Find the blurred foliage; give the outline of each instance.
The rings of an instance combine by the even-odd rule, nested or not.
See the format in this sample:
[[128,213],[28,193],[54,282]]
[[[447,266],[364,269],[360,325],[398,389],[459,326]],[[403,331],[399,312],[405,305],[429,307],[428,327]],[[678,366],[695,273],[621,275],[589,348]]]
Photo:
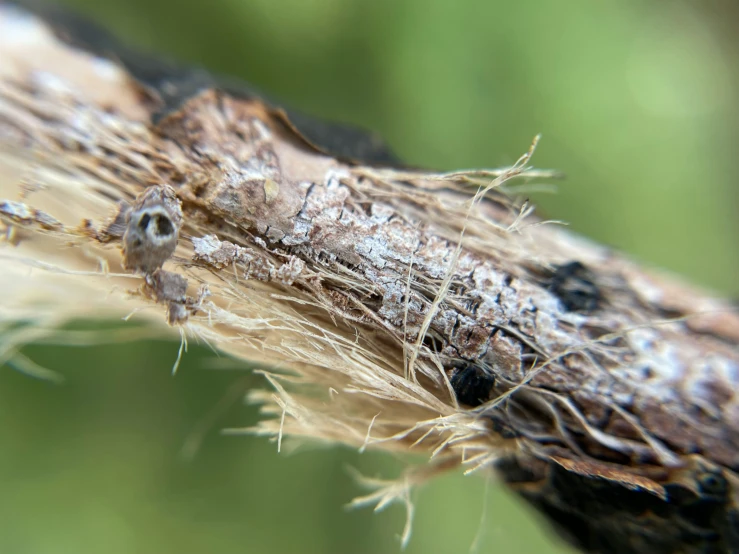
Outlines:
[[[185,3],[172,0],[75,0],[71,2],[137,46],[241,77],[299,109],[328,118],[352,122],[380,131],[407,163],[441,169],[500,166],[516,160],[537,132],[544,135],[533,164],[566,172],[557,195],[534,197],[548,216],[570,222],[574,230],[727,294],[739,296],[739,208],[736,93],[738,72],[733,4],[642,1],[493,2],[486,0],[217,0]],[[275,445],[263,439],[219,436],[218,428],[253,424],[256,413],[239,402],[241,392],[262,382],[233,361],[217,359],[207,350],[191,349],[175,379],[169,375],[177,344],[134,344],[76,349],[37,346],[24,351],[36,361],[59,371],[67,380],[58,387],[3,368],[0,374],[0,488],[0,553],[84,553],[396,552],[405,515],[397,507],[380,514],[342,511],[341,506],[362,492],[345,471],[349,464],[372,476],[396,476],[402,464],[383,456],[337,448],[304,450],[294,455],[277,454]],[[565,547],[538,527],[531,513],[493,486],[484,512],[484,478],[448,476],[418,492],[414,534],[408,553],[467,553],[482,520],[481,552],[563,552]]]
[[[260,438],[221,436],[218,429],[255,424],[256,410],[240,402],[246,389],[264,384],[262,378],[250,373],[237,361],[221,358],[204,348],[191,348],[174,378],[169,371],[177,355],[177,343],[146,343],[101,345],[84,349],[38,345],[24,350],[39,364],[57,369],[65,379],[61,385],[33,379],[6,366],[0,374],[0,434],[3,449],[0,458],[0,552],[16,554],[190,554],[217,553],[364,554],[400,552],[398,539],[406,517],[400,506],[375,514],[369,509],[349,511],[342,508],[355,496],[368,493],[354,482],[349,466],[370,477],[397,477],[405,464],[388,456],[346,448],[306,445],[291,454],[289,441],[278,455],[275,443]],[[449,475],[414,493],[417,510],[412,541],[406,552],[413,554],[468,552],[482,523],[481,552],[558,552],[520,504],[498,489],[489,495],[488,509],[484,511],[486,480],[478,476]]]

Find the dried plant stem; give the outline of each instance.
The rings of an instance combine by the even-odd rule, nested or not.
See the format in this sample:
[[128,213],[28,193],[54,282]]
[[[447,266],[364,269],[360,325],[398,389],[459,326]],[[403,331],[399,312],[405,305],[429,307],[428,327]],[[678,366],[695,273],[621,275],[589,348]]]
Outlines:
[[[346,163],[326,153],[284,114],[255,96],[231,94],[210,86],[187,89],[180,74],[155,86],[109,60],[68,45],[35,15],[0,5],[0,199],[0,211],[8,240],[0,252],[0,325],[29,321],[33,330],[13,344],[28,342],[74,318],[144,316],[173,325],[238,358],[261,364],[273,391],[251,391],[252,400],[261,404],[265,418],[254,433],[336,441],[367,448],[428,453],[435,462],[365,499],[382,503],[407,500],[407,487],[443,470],[496,467],[507,482],[541,510],[583,550],[595,552],[727,552],[739,547],[736,512],[739,463],[739,316],[729,305],[650,271],[609,250],[535,218],[529,205],[512,200],[499,189],[511,180],[544,175],[530,167],[531,149],[513,167],[494,172],[470,171],[438,175]],[[121,256],[121,238],[132,228],[154,191],[169,186],[182,219],[175,254],[132,263],[131,245]]]

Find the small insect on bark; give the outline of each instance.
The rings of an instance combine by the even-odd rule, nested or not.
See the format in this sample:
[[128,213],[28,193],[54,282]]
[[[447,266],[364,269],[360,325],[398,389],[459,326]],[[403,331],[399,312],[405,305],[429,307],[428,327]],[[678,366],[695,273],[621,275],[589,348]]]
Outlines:
[[109,229],[119,226],[122,219],[124,229],[122,241],[123,264],[125,268],[145,274],[145,283],[144,292],[152,297],[159,303],[167,305],[167,320],[170,325],[182,324],[187,321],[190,312],[197,309],[198,301],[187,296],[188,282],[183,276],[160,269],[175,251],[183,218],[181,203],[172,187],[168,185],[159,185],[148,188],[138,195],[131,206],[124,206]]
[[123,266],[128,269],[148,274],[162,267],[165,261],[173,254],[176,247],[183,216],[180,202],[174,189],[168,185],[159,185],[148,188],[138,196],[125,215],[125,231],[123,237]]

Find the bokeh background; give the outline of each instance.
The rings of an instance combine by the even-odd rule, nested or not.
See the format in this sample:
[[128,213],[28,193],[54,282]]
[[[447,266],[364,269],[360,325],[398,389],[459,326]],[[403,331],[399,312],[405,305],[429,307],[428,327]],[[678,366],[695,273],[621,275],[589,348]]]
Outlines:
[[[570,222],[573,229],[728,296],[739,297],[739,165],[737,161],[739,57],[735,27],[739,10],[733,2],[632,1],[604,2],[577,0],[500,2],[488,0],[72,0],[68,3],[98,20],[133,44],[220,72],[240,76],[295,108],[330,119],[356,123],[380,132],[406,162],[441,169],[501,166],[515,161],[537,132],[544,135],[533,164],[566,172],[556,195],[532,195],[548,216]],[[397,553],[405,515],[399,506],[374,515],[370,509],[348,512],[342,506],[362,492],[346,469],[351,466],[370,476],[396,477],[403,463],[388,456],[336,448],[305,447],[292,454],[279,454],[267,439],[221,436],[218,429],[253,424],[256,413],[240,402],[245,390],[263,383],[244,366],[203,349],[191,348],[174,379],[169,373],[179,344],[164,341],[73,348],[43,344],[26,348],[22,353],[65,377],[61,385],[33,379],[6,364],[0,374],[0,554],[374,553]],[[523,506],[480,476],[449,475],[417,492],[414,534],[407,553],[468,553],[482,522],[478,552],[568,552]]]

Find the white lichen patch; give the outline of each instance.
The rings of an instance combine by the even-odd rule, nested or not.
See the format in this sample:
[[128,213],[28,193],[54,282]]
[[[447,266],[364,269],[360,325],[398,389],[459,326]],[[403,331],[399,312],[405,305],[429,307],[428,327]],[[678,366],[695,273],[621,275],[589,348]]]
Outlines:
[[63,224],[50,215],[40,210],[35,209],[22,202],[7,200],[2,200],[0,203],[0,219],[4,220],[6,224],[49,231],[62,231],[64,227]]
[[204,263],[217,269],[221,269],[236,263],[248,263],[254,256],[245,248],[234,244],[228,241],[220,241],[216,235],[211,234],[200,238],[196,237],[191,238],[194,249],[193,261]]
[[282,265],[277,271],[276,276],[282,284],[289,286],[293,284],[298,279],[305,268],[305,262],[296,256],[290,256],[289,260]]

